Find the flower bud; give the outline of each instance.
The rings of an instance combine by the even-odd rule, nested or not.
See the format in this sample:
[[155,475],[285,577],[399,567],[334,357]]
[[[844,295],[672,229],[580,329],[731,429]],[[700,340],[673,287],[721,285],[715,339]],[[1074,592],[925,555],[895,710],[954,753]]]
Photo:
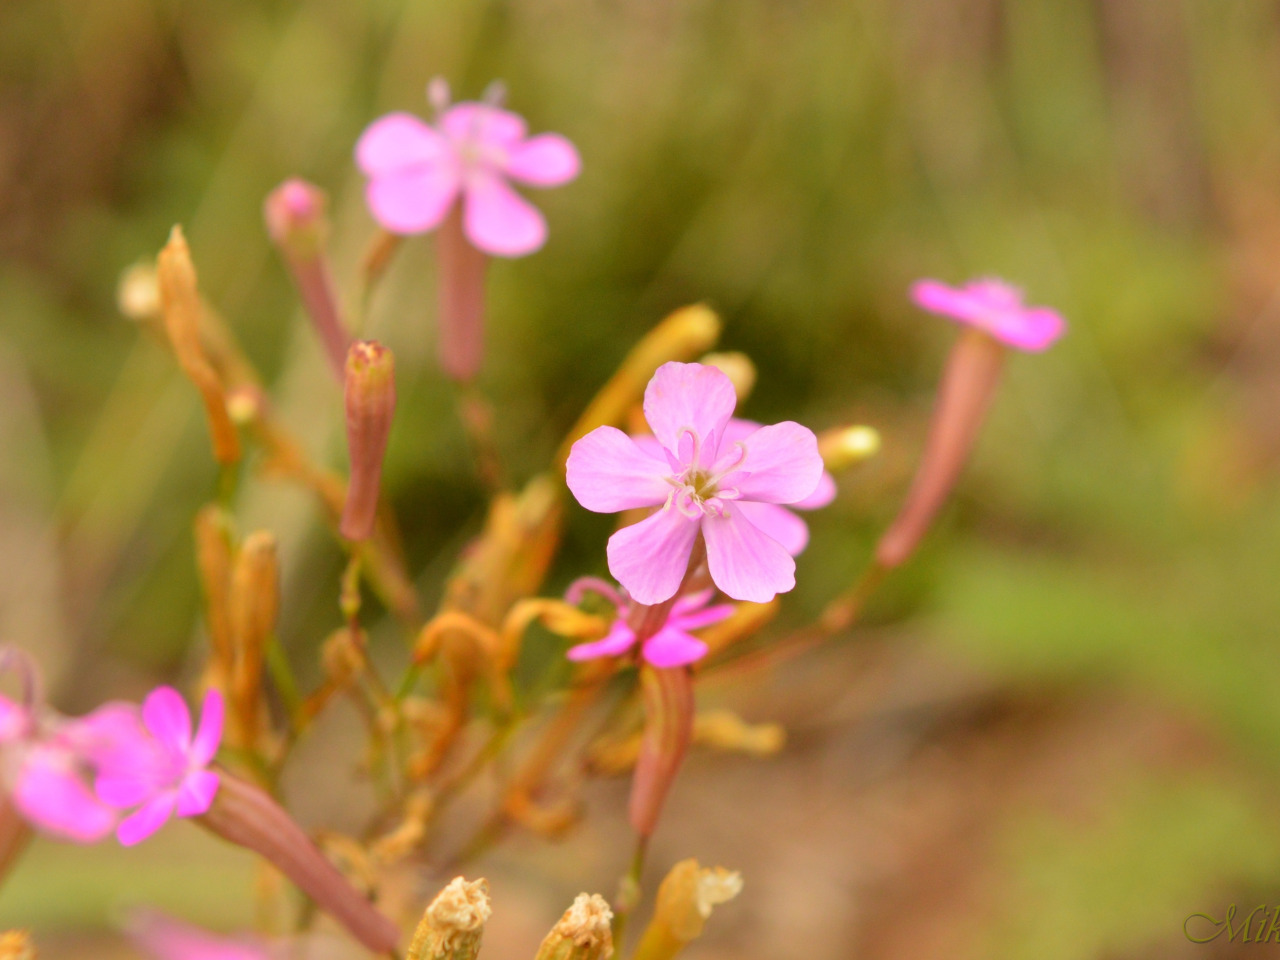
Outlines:
[[632,407],[641,401],[647,384],[659,367],[670,361],[688,361],[706,352],[718,339],[722,325],[718,316],[706,305],[696,304],[676,310],[650,331],[629,353],[618,370],[598,393],[573,427],[560,448],[558,459],[562,469],[575,442],[599,426],[621,424]]
[[747,354],[735,351],[705,354],[698,362],[715,367],[727,375],[732,383],[739,405],[749,396],[756,384],[757,374],[756,366]]
[[838,472],[858,464],[876,455],[882,446],[879,432],[870,426],[857,425],[824,431],[818,438],[819,450],[828,471]]
[[614,954],[611,925],[613,914],[603,896],[581,893],[541,944],[535,960],[609,960]]
[[213,657],[213,680],[221,689],[228,690],[234,666],[235,650],[231,620],[230,596],[233,553],[230,519],[222,508],[215,504],[208,504],[197,512],[194,524],[197,567],[205,602],[205,613]]
[[279,569],[275,536],[266,531],[257,531],[246,538],[239,551],[232,573],[229,602],[229,615],[234,655],[229,691],[238,723],[233,727],[238,746],[251,748],[257,745],[262,732],[262,680],[266,648],[275,630],[279,604]]
[[474,960],[478,956],[485,923],[492,914],[487,882],[484,878],[470,882],[458,876],[442,890],[427,908],[417,929],[407,954],[407,960]]
[[692,734],[695,704],[691,671],[687,667],[654,668],[646,664],[641,669],[641,688],[645,720],[640,752],[633,778],[629,804],[629,820],[634,830],[643,837],[649,837],[655,828],[667,796],[687,752]]
[[222,383],[204,353],[200,334],[202,307],[198,292],[196,272],[181,227],[175,226],[166,245],[157,258],[157,277],[166,330],[177,360],[184,373],[200,392],[205,408],[216,460],[224,466],[238,462],[241,454],[239,437],[227,410]]
[[759,757],[770,756],[780,751],[786,742],[786,733],[783,727],[775,723],[749,724],[733,712],[726,710],[712,710],[698,715],[695,720],[693,738],[695,743],[715,749],[742,753]]
[[117,307],[126,318],[135,321],[147,321],[159,319],[162,314],[162,308],[155,263],[143,261],[135,264],[126,270],[121,276],[117,286]]
[[677,863],[660,885],[653,919],[646,930],[634,955],[634,960],[667,960],[677,955],[684,946],[701,935],[714,906],[730,901],[740,893],[743,885],[741,874],[720,868],[700,868],[696,859],[691,858]]
[[341,534],[349,540],[360,541],[372,537],[376,515],[383,462],[396,403],[393,355],[390,350],[375,341],[356,341],[347,352],[345,384],[346,424],[350,464],[350,475],[340,527]]
[[483,363],[486,255],[471,244],[464,233],[461,205],[456,203],[439,228],[437,243],[438,282],[438,340],[439,360],[446,375],[458,382],[470,382],[478,373]]
[[270,862],[322,908],[342,924],[356,940],[374,953],[386,953],[398,947],[399,932],[395,924],[371,904],[325,857],[296,822],[264,790],[219,770],[220,787],[208,812],[196,818],[197,822],[225,840],[254,851]]
[[882,567],[891,569],[905,562],[916,548],[950,493],[967,460],[995,391],[1007,349],[992,336],[974,327],[961,333],[953,348],[944,371],[923,455],[905,502],[898,515],[876,545],[875,560]]
[[271,192],[264,203],[264,217],[269,236],[284,258],[304,306],[322,343],[335,375],[341,380],[350,338],[341,319],[325,254],[329,226],[326,214],[328,197],[322,190],[301,179],[291,178]]
[[28,931],[22,930],[10,930],[0,934],[0,960],[36,960],[37,955],[34,944]]

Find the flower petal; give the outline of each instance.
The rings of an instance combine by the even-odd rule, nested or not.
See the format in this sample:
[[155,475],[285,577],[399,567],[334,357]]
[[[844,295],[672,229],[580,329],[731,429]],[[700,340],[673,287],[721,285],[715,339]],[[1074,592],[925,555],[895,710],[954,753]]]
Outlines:
[[191,743],[191,717],[186,702],[176,690],[166,685],[152,691],[144,701],[142,710],[143,720],[147,729],[160,744],[176,754],[184,755],[189,751]]
[[7,697],[0,695],[0,745],[9,740],[16,739],[24,735],[32,723],[31,714],[27,709]]
[[992,319],[986,328],[995,336],[1004,342],[1017,348],[1033,352],[1044,351],[1065,332],[1066,324],[1060,313],[1048,308],[1031,308],[1014,315],[1001,315]]
[[667,464],[641,449],[631,438],[616,428],[602,425],[574,443],[566,465],[566,483],[580,504],[586,509],[603,514],[663,504],[672,489],[664,478],[670,472]]
[[695,630],[721,621],[728,618],[737,610],[733,604],[718,604],[703,609],[685,613],[676,614],[674,610],[668,621],[668,625],[685,631]]
[[[734,487],[739,491],[740,499],[776,503],[794,503],[812,494],[820,481],[824,467],[815,436],[809,429],[793,422],[788,421],[761,428],[739,444],[747,452],[739,469],[724,478],[721,487]],[[722,463],[735,454],[730,448],[722,452]]]
[[680,439],[683,432],[690,429],[696,432],[702,444],[699,463],[709,466],[715,458],[720,439],[738,401],[729,376],[713,366],[694,363],[668,362],[659,367],[646,388],[643,407],[645,416],[654,434],[666,450],[673,454],[680,454]]
[[178,789],[176,812],[179,817],[198,816],[208,811],[214,799],[220,783],[219,776],[216,772],[207,770],[195,770],[184,777]]
[[634,645],[636,637],[634,633],[622,618],[618,618],[613,624],[608,634],[603,638],[597,641],[576,645],[567,651],[567,658],[576,662],[607,656],[616,656],[624,654]]
[[115,826],[117,817],[115,812],[97,800],[75,769],[73,757],[60,749],[37,747],[28,754],[20,769],[12,796],[15,806],[29,822],[47,833],[79,843],[93,843],[108,835]]
[[452,163],[440,163],[412,168],[379,176],[371,180],[366,189],[366,201],[375,220],[388,231],[399,234],[413,234],[426,232],[436,228],[444,219],[458,193],[459,180],[456,168]]
[[709,571],[713,581],[722,592],[734,599],[763,603],[769,601],[777,594],[794,589],[795,562],[782,545],[757,528],[736,508],[737,504],[730,504],[725,516],[706,515],[701,522],[707,548]]
[[526,140],[511,150],[503,171],[512,178],[527,184],[546,187],[555,186],[571,181],[580,173],[581,161],[577,150],[569,140],[557,134],[543,134]]
[[397,112],[381,117],[367,127],[357,142],[355,152],[357,166],[366,175],[374,178],[411,168],[452,162],[452,146],[436,129],[412,114]]
[[102,773],[95,779],[94,790],[99,800],[112,807],[119,809],[128,809],[136,806],[152,796],[157,790],[165,785],[164,780],[143,771],[133,771],[121,769]]
[[991,305],[964,288],[956,289],[935,280],[923,280],[914,284],[911,289],[911,298],[919,306],[926,310],[971,323],[979,322],[991,309]]
[[812,510],[827,506],[835,499],[837,492],[837,486],[834,477],[828,472],[824,470],[814,491],[803,499],[789,505],[795,509]]
[[786,507],[775,504],[745,501],[739,501],[733,504],[733,509],[740,511],[756,528],[778,542],[793,557],[798,556],[806,547],[809,540],[809,531],[806,522]]
[[117,829],[117,840],[124,846],[134,846],[155,833],[172,817],[177,800],[177,791],[166,791],[155,797],[140,809],[122,821]]
[[545,243],[547,232],[545,220],[537,209],[513,190],[499,175],[483,171],[472,171],[465,186],[464,227],[468,238],[479,249],[495,256],[516,257],[534,252]]
[[517,114],[481,102],[463,102],[457,104],[444,113],[439,120],[440,129],[454,142],[495,149],[511,150],[526,136],[527,128],[524,119]]
[[661,668],[679,667],[695,662],[707,654],[709,648],[707,644],[678,629],[668,625],[646,640],[643,646],[643,658],[654,666]]
[[[157,960],[272,960],[276,954],[267,942],[248,937],[222,937],[151,910],[137,910],[128,918],[127,931],[131,940],[147,954]],[[281,955],[290,957],[302,952],[290,950]]]
[[690,519],[674,508],[665,507],[656,511],[646,519],[617,531],[608,542],[607,555],[610,572],[636,602],[651,605],[661,603],[674,595],[685,575],[691,551],[699,529],[698,522]]
[[203,705],[200,723],[190,751],[189,760],[192,767],[205,767],[212,761],[220,745],[223,731],[225,707],[222,692],[216,688],[210,688],[206,695]]

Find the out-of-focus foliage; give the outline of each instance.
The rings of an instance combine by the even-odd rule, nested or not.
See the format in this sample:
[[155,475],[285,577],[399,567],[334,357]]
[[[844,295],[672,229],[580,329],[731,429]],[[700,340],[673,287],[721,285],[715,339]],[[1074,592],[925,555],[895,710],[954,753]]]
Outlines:
[[[7,0],[0,24],[0,631],[43,657],[71,708],[137,689],[148,675],[178,671],[199,633],[189,520],[215,482],[196,398],[159,346],[116,314],[113,288],[124,267],[159,248],[172,222],[184,223],[207,292],[271,380],[283,416],[324,460],[343,466],[337,394],[261,226],[261,198],[286,175],[305,175],[333,193],[336,269],[354,307],[353,276],[371,230],[350,148],[367,121],[393,108],[425,113],[424,83],[439,74],[470,98],[499,76],[534,130],[558,130],[578,143],[586,166],[577,184],[537,197],[552,226],[545,251],[491,268],[490,350],[482,385],[498,412],[496,437],[513,481],[542,468],[576,415],[637,338],[671,307],[706,299],[726,317],[725,346],[750,353],[761,371],[747,414],[825,427],[858,419],[882,429],[885,455],[846,482],[800,561],[796,610],[810,614],[855,574],[904,487],[923,435],[931,389],[952,331],[909,307],[904,291],[915,276],[1006,275],[1070,318],[1071,334],[1047,356],[1014,359],[991,423],[947,523],[871,612],[878,625],[919,631],[1019,686],[1117,685],[1203,723],[1252,774],[1181,785],[1167,776],[1097,785],[1115,808],[1099,822],[1016,817],[1004,847],[1010,916],[1035,914],[1042,929],[996,924],[989,956],[1087,957],[1178,937],[1180,916],[1214,906],[1224,884],[1280,882],[1277,829],[1254,811],[1280,787],[1276,577],[1280,576],[1280,312],[1280,14],[1265,0],[1041,0],[508,0],[219,0]],[[422,584],[435,584],[481,521],[483,502],[449,387],[433,365],[431,244],[415,239],[401,252],[363,327],[397,351],[401,397],[386,476]],[[282,641],[304,664],[334,622],[339,550],[318,534],[311,502],[291,490],[256,485],[242,509],[245,525],[275,529],[285,565]],[[558,580],[603,569],[608,520],[574,510]],[[32,869],[29,882],[63,889],[58,873]],[[75,917],[101,917],[92,895]]]

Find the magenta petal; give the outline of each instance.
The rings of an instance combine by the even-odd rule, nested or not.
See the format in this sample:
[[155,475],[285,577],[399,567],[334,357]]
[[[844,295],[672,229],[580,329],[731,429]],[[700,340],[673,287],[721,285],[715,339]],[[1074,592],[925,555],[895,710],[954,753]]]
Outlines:
[[197,816],[207,812],[211,805],[219,787],[219,775],[215,772],[207,770],[195,770],[185,776],[179,786],[176,807],[176,812],[179,817],[188,817]]
[[164,779],[129,770],[120,770],[101,774],[95,780],[94,789],[97,796],[102,802],[118,809],[128,809],[136,806],[154,794],[157,788],[164,784]]
[[631,438],[616,428],[603,426],[595,429],[574,443],[566,465],[566,483],[580,504],[588,510],[607,513],[663,504],[672,488],[663,478],[671,472],[667,464],[641,449]]
[[1066,323],[1060,314],[1050,308],[1032,308],[1013,315],[995,317],[987,329],[997,338],[1010,345],[1026,351],[1037,352],[1045,350],[1065,332]]
[[189,762],[192,767],[203,767],[208,765],[217,753],[223,733],[225,707],[222,692],[216,688],[210,688],[204,700],[200,724],[190,751]]
[[727,515],[722,517],[709,515],[702,520],[702,530],[706,541],[709,571],[713,581],[722,592],[734,599],[763,603],[769,601],[777,594],[794,589],[795,562],[783,546],[756,527],[731,504]]
[[676,615],[674,611],[668,622],[670,626],[686,631],[698,629],[721,621],[733,615],[736,609],[733,604],[718,604],[693,612]]
[[[745,440],[737,442],[746,449],[746,456],[738,471],[725,478],[724,483],[737,489],[741,499],[774,503],[793,503],[803,499],[815,491],[824,470],[823,461],[818,451],[817,440],[812,431],[794,422],[787,421],[761,428]],[[722,448],[721,462],[726,462],[732,454],[732,450]]]
[[684,577],[699,525],[672,507],[665,507],[655,511],[649,518],[615,532],[607,544],[608,566],[612,574],[636,602],[649,605],[661,603],[674,595]]
[[24,736],[31,724],[31,717],[28,710],[6,697],[0,694],[0,744]]
[[382,175],[370,181],[366,189],[366,198],[370,211],[377,222],[388,231],[399,234],[416,234],[433,230],[442,222],[457,195],[459,183],[456,167],[451,162],[421,166]]
[[155,960],[272,960],[273,954],[267,944],[248,937],[222,937],[150,910],[137,912],[129,919],[128,930],[130,938]]
[[580,173],[581,163],[578,152],[571,142],[558,134],[543,134],[526,140],[511,150],[503,171],[512,178],[527,184],[546,187],[559,185],[573,180]]
[[177,791],[169,790],[158,795],[137,811],[122,821],[117,830],[117,839],[124,846],[133,846],[148,838],[163,826],[173,815],[177,800]]
[[608,634],[598,641],[576,645],[567,651],[567,658],[576,662],[607,656],[617,656],[625,653],[635,644],[635,634],[622,618],[615,620]]
[[740,501],[734,503],[732,509],[739,511],[745,517],[759,530],[778,542],[793,558],[804,551],[809,540],[809,531],[806,522],[786,507],[776,504]]
[[824,470],[817,486],[812,493],[800,500],[788,505],[795,509],[810,510],[818,509],[827,506],[835,499],[837,492],[837,486],[834,477],[828,472]]
[[527,128],[524,120],[517,114],[479,102],[462,102],[452,107],[440,118],[439,126],[455,144],[466,144],[476,147],[488,147],[503,150],[513,149],[526,136]]
[[703,446],[699,459],[701,465],[709,466],[715,459],[717,446],[738,400],[729,377],[715,367],[694,363],[668,362],[659,367],[646,388],[643,407],[646,419],[660,443],[672,454],[679,454],[681,434],[690,429],[696,432]]
[[916,304],[928,311],[944,315],[970,323],[978,321],[988,309],[986,305],[978,301],[966,290],[953,288],[934,280],[923,280],[914,284],[911,289],[911,297]]
[[116,824],[116,813],[97,800],[74,769],[72,758],[60,750],[36,747],[27,757],[20,770],[12,797],[16,807],[29,822],[47,833],[79,843],[93,843],[108,835]]
[[184,755],[189,751],[191,743],[191,717],[186,702],[176,690],[163,685],[149,693],[143,704],[143,720],[147,729],[160,744],[176,754]]
[[685,666],[698,660],[707,654],[709,648],[707,644],[671,626],[665,626],[643,644],[643,658],[655,667],[666,668]]
[[452,149],[446,139],[432,127],[417,117],[407,113],[399,112],[384,116],[368,126],[357,142],[355,150],[356,162],[363,173],[374,178],[410,167],[436,164],[449,157]]
[[537,209],[517,193],[498,175],[485,172],[473,172],[469,177],[465,190],[464,213],[464,226],[467,237],[479,249],[495,256],[512,257],[533,253],[545,243],[547,232],[545,220]]

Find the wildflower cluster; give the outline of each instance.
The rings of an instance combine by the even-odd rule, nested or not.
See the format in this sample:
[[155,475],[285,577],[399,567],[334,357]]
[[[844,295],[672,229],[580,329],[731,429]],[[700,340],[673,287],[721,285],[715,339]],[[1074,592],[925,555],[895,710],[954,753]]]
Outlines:
[[[407,236],[436,231],[440,297],[436,319],[441,367],[459,387],[460,412],[493,495],[485,523],[439,591],[420,592],[383,479],[383,461],[395,426],[397,378],[431,375],[395,365],[393,345],[355,337],[329,264],[325,193],[293,178],[267,196],[264,219],[341,389],[346,472],[315,461],[274,410],[256,370],[200,293],[192,251],[177,227],[151,269],[131,271],[120,302],[156,327],[201,398],[218,472],[218,495],[196,514],[193,537],[209,648],[192,687],[205,690],[198,723],[177,689],[160,686],[138,703],[110,702],[80,718],[63,717],[47,703],[34,664],[14,650],[0,661],[22,692],[0,696],[0,883],[27,830],[78,843],[139,844],[177,816],[261,856],[371,954],[462,960],[478,956],[492,906],[487,882],[460,876],[410,913],[390,895],[395,873],[433,863],[468,866],[512,829],[556,836],[582,816],[574,771],[632,773],[629,814],[636,850],[612,900],[584,892],[528,955],[543,960],[604,960],[628,948],[627,923],[640,904],[648,845],[691,744],[763,756],[780,748],[782,733],[721,711],[698,714],[697,679],[728,665],[765,665],[849,629],[871,589],[913,553],[957,481],[994,393],[1007,348],[1043,351],[1065,328],[1054,310],[1024,307],[1019,291],[992,279],[955,289],[927,280],[911,291],[917,304],[965,325],[946,365],[927,445],[905,504],[880,541],[863,578],[833,600],[816,625],[791,635],[766,636],[781,595],[793,590],[810,529],[798,512],[821,509],[837,498],[838,475],[877,451],[879,436],[869,427],[838,423],[820,433],[791,420],[765,425],[736,416],[755,379],[754,365],[741,354],[711,354],[721,323],[705,306],[676,311],[638,344],[573,427],[556,460],[521,489],[505,488],[476,375],[483,364],[485,258],[529,255],[547,243],[548,223],[510,184],[549,187],[573,181],[582,167],[576,148],[557,133],[529,136],[524,120],[491,99],[453,104],[437,82],[433,123],[399,111],[372,122],[354,147],[376,233],[361,278],[363,304]],[[298,681],[291,658],[306,646],[279,638],[280,549],[271,530],[240,530],[239,489],[248,481],[289,483],[312,495],[348,561],[333,591],[332,632],[320,639],[320,679],[309,689]],[[312,837],[290,815],[278,786],[296,745],[341,698],[355,704],[368,742],[365,766],[379,793],[359,838]],[[742,891],[740,875],[685,859],[670,871],[630,955],[640,960],[672,957],[700,935],[711,910]],[[136,916],[129,932],[160,960],[257,960],[281,954],[312,956],[314,911],[302,910],[288,936],[223,938],[152,913]],[[541,594],[573,502],[585,510],[622,516],[595,564],[560,597]],[[566,661],[548,683],[529,686],[516,670],[527,633],[536,623],[556,637]],[[472,811],[469,838],[441,832],[442,812],[465,796]],[[370,657],[371,631],[404,635],[397,676],[385,674],[396,653]],[[487,793],[473,787],[486,772],[498,786]],[[388,622],[365,602],[377,596]]]

